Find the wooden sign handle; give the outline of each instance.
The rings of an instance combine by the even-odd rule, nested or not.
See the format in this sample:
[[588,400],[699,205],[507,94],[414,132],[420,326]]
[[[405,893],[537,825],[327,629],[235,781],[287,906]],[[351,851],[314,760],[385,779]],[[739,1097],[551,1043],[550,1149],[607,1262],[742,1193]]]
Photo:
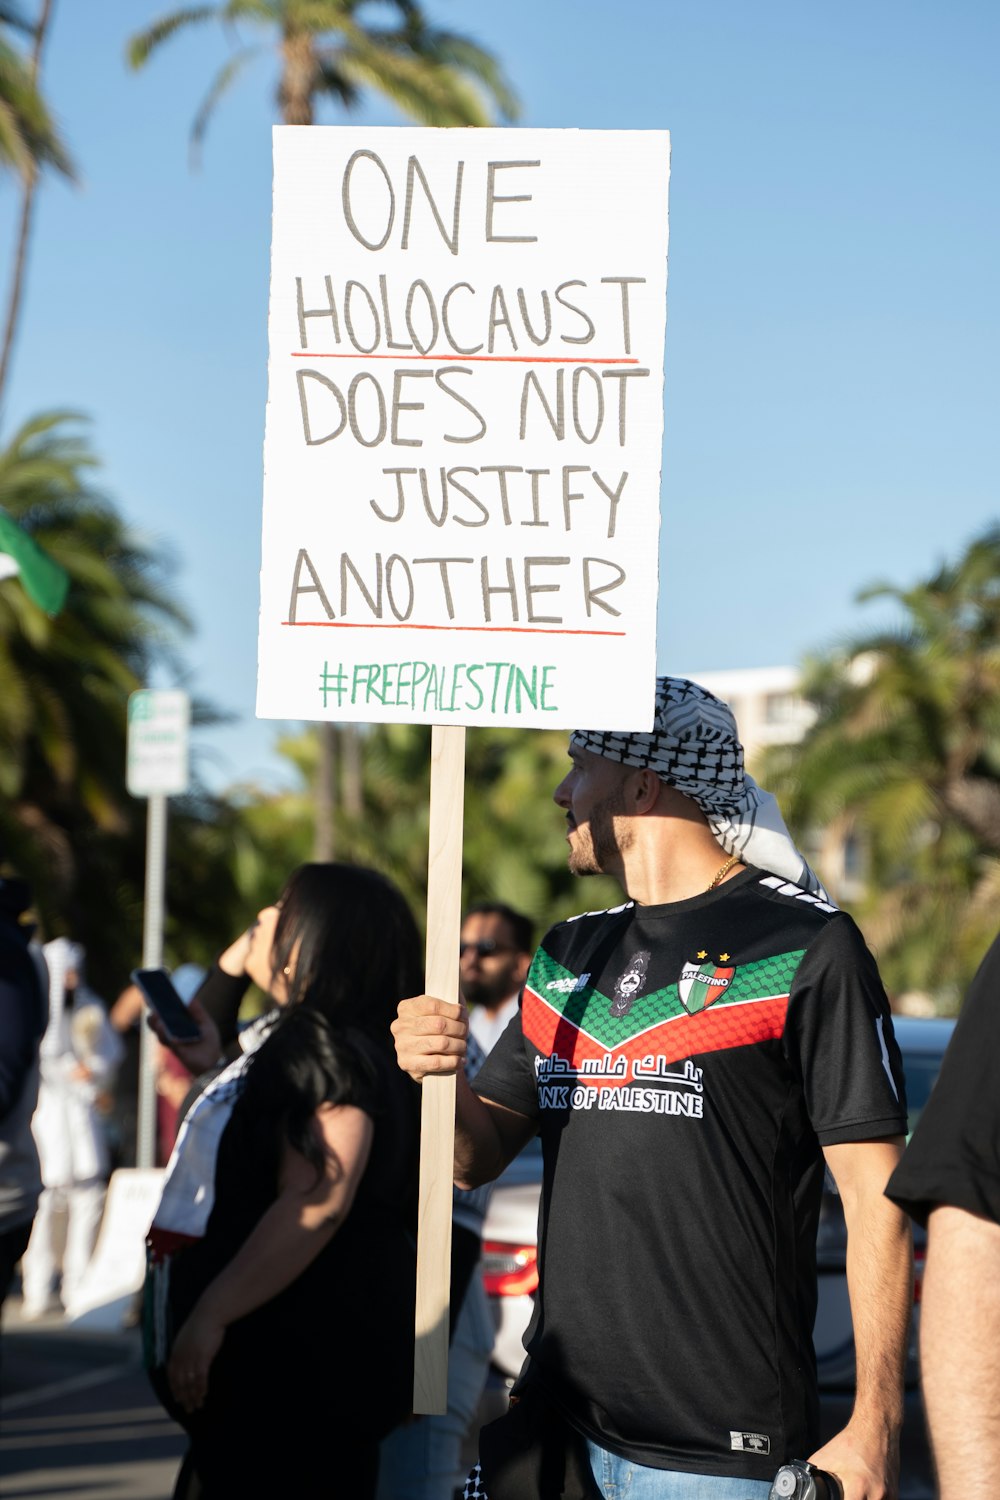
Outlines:
[[[413,1410],[424,1415],[446,1413],[454,1139],[456,1081],[453,1077],[427,1078],[422,1085],[422,1096]],[[465,729],[457,726],[432,727],[429,831],[426,993],[451,1002],[458,1002],[465,752]]]

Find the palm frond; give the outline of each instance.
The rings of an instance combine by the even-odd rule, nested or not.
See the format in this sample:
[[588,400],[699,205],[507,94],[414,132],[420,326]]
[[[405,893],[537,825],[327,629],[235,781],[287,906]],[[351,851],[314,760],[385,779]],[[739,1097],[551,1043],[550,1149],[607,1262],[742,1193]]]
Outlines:
[[70,154],[61,139],[34,79],[30,65],[0,35],[0,163],[12,168],[27,182],[39,167],[51,167],[69,180],[75,180],[75,170]]
[[245,68],[260,53],[258,48],[243,48],[232,57],[218,72],[198,109],[192,126],[191,137],[192,164],[197,165],[200,158],[200,150],[212,114],[219,101]]
[[357,107],[361,99],[361,87],[347,77],[340,68],[340,59],[338,54],[328,54],[317,57],[317,77],[321,92],[338,103],[348,113]]
[[217,5],[203,5],[180,10],[160,19],[144,30],[131,36],[126,45],[126,61],[134,71],[144,66],[154,51],[179,31],[186,27],[219,18],[221,8]]
[[358,89],[370,88],[394,104],[406,117],[426,126],[484,126],[490,124],[490,116],[479,93],[463,78],[444,67],[421,58],[398,55],[374,46],[364,46],[340,49],[337,60],[340,72]]
[[[492,124],[493,109],[508,121],[517,117],[519,104],[496,59],[466,36],[429,26],[421,7],[412,0],[399,0],[393,6],[402,23],[394,28],[365,25],[358,19],[368,0],[228,0],[224,3],[186,8],[164,17],[129,40],[128,57],[132,67],[142,67],[155,49],[182,28],[214,18],[231,28],[242,21],[275,29],[277,49],[286,57],[277,97],[288,119],[301,123],[311,122],[314,98],[325,95],[349,111],[369,88],[394,103],[405,117],[430,126],[475,126]],[[199,109],[191,134],[196,149],[217,103],[252,54],[242,47],[235,58],[220,70]],[[294,57],[295,89],[291,85],[290,58]]]
[[288,10],[288,0],[227,0],[220,10],[221,18],[227,23],[236,23],[242,21],[274,26],[282,24]]
[[437,64],[476,79],[496,105],[501,119],[508,122],[515,122],[521,114],[520,101],[495,57],[470,39],[455,33],[434,29],[427,38],[427,53]]
[[[865,590],[862,599],[891,599],[901,611],[897,622],[855,637],[804,667],[803,694],[816,708],[816,719],[799,744],[768,752],[765,773],[786,800],[791,825],[797,830],[848,819],[867,850],[866,893],[861,910],[867,929],[880,944],[887,974],[900,986],[934,989],[943,996],[955,996],[972,976],[978,943],[986,944],[986,911],[1000,889],[1000,527],[992,526],[953,561],[940,565],[927,581],[904,588],[884,582]],[[995,903],[989,918],[996,926]]]
[[11,5],[5,2],[0,4],[0,24],[7,25],[32,35],[36,31],[35,23],[27,18],[19,8]]

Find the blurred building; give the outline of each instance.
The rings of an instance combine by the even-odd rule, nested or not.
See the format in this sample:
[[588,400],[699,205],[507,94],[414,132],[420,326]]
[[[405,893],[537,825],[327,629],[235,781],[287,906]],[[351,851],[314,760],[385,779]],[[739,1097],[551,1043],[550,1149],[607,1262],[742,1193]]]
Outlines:
[[755,775],[757,758],[762,750],[772,745],[793,743],[799,740],[815,719],[814,709],[798,695],[799,670],[791,665],[704,672],[695,675],[693,679],[727,702],[735,715],[746,754],[748,767]]

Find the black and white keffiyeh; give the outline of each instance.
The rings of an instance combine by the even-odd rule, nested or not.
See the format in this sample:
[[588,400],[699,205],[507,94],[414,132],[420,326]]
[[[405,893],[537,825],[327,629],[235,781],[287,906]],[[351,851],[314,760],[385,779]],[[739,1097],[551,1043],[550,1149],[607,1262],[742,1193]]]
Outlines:
[[462,1500],[488,1500],[487,1492],[482,1486],[482,1478],[480,1464],[477,1462],[467,1477],[462,1494]]
[[570,744],[632,767],[652,769],[659,778],[693,800],[703,810],[713,834],[726,853],[780,876],[825,901],[827,893],[791,838],[774,797],[757,785],[744,766],[744,754],[731,708],[706,689],[691,680],[664,676],[657,679],[655,725],[650,733],[625,733],[577,730],[571,735]]

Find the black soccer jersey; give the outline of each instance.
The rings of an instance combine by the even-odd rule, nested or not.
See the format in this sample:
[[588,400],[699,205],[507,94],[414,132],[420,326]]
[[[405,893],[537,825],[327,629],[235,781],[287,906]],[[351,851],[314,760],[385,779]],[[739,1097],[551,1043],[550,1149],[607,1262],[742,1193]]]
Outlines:
[[479,1094],[537,1120],[545,1153],[539,1245],[541,1287],[526,1344],[544,1383],[576,1428],[605,1447],[650,1466],[768,1478],[787,1457],[805,1457],[816,1445],[815,1362],[811,1339],[816,1297],[815,1244],[825,1145],[902,1134],[906,1119],[900,1059],[876,966],[851,918],[775,876],[751,868],[715,890],[679,903],[584,915],[551,929],[534,959],[519,1011],[475,1082]]

